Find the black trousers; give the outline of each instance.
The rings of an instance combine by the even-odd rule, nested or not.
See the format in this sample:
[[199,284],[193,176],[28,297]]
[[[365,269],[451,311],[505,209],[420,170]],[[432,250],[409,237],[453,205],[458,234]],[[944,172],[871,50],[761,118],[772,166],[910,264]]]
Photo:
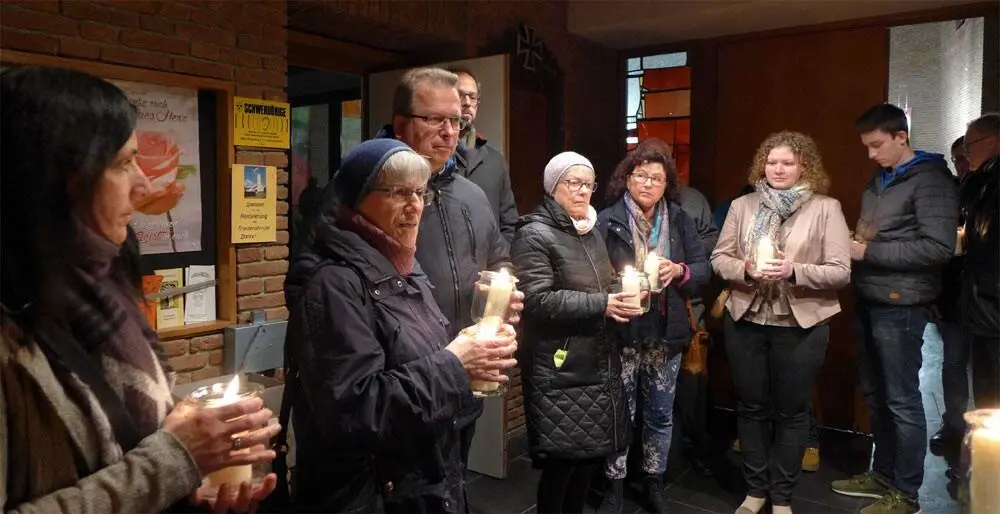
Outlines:
[[973,397],[976,408],[1000,408],[1000,340],[997,336],[989,337],[983,337],[969,334],[968,343],[971,355],[972,387]]
[[764,326],[745,321],[736,321],[726,314],[725,345],[733,376],[737,405],[737,424],[741,445],[744,478],[750,495],[760,498],[770,498],[772,505],[789,506],[794,488],[801,475],[801,463],[809,433],[808,407],[811,395],[811,385],[823,362],[830,332],[828,324],[809,328]]
[[537,514],[558,514],[562,513],[573,514],[582,513],[592,478],[600,467],[602,460],[589,460],[583,461],[573,460],[547,459],[542,465],[542,471],[538,486],[537,497]]

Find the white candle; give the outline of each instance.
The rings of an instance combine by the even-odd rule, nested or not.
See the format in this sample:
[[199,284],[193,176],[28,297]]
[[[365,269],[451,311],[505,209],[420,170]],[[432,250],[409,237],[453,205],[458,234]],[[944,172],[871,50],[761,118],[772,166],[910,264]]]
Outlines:
[[623,271],[621,280],[622,290],[623,293],[631,293],[635,295],[625,301],[633,305],[637,308],[641,306],[641,300],[640,296],[641,292],[640,281],[639,276],[635,269],[631,266],[626,266]]
[[965,243],[965,227],[960,225],[957,229],[957,233],[955,251],[955,255],[964,255],[965,251],[964,247]]
[[766,262],[775,258],[775,254],[773,242],[769,235],[763,235],[759,240],[757,245],[755,266],[758,271],[762,270]]
[[996,411],[980,428],[971,429],[971,459],[970,498],[971,514],[995,514],[1000,512],[1000,411]]
[[659,290],[659,268],[660,260],[655,252],[650,252],[646,257],[643,268],[648,278],[651,290]]
[[[477,327],[477,339],[487,339],[495,337],[500,328],[507,313],[511,296],[514,289],[514,281],[506,268],[502,268],[492,277],[482,318]],[[471,388],[475,391],[486,393],[492,393],[498,391],[500,387],[500,382],[480,380],[471,380]]]
[[[209,474],[206,478],[208,484],[214,487],[220,487],[224,484],[230,484],[230,492],[234,493],[238,492],[238,488],[242,482],[252,482],[252,465],[248,465],[231,466]],[[205,408],[215,409],[238,402],[240,398],[238,393],[240,389],[239,377],[237,374],[226,388],[221,399],[207,400]],[[235,451],[232,453],[249,453],[249,449]]]

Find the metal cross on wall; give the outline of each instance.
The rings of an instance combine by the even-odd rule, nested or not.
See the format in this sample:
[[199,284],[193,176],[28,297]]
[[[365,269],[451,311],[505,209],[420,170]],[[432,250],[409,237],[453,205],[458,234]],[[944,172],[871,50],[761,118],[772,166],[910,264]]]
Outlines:
[[525,25],[520,25],[518,31],[515,56],[521,60],[523,68],[530,71],[536,71],[543,61],[543,52],[544,44],[536,34],[532,27]]

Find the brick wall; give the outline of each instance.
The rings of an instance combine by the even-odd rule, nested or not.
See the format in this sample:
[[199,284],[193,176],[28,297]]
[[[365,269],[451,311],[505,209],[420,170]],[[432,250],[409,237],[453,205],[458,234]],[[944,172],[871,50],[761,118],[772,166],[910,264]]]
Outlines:
[[[286,0],[189,2],[185,1],[154,1],[6,0],[0,7],[0,48],[213,78],[234,82],[237,96],[284,101],[286,84]],[[273,165],[279,167],[278,238],[277,243],[238,247],[238,307],[240,319],[247,320],[251,310],[264,309],[269,319],[287,319],[282,292],[285,273],[288,267],[288,223],[287,214],[288,156],[286,152],[236,148],[236,163]],[[221,373],[222,334],[209,335],[165,342],[166,351],[182,382],[216,376]]]

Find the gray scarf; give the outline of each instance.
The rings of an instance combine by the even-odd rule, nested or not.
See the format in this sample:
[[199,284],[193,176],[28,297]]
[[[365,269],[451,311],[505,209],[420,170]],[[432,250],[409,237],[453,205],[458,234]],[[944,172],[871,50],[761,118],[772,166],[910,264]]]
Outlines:
[[[765,235],[769,236],[777,248],[781,248],[781,225],[812,197],[813,191],[809,186],[801,184],[788,189],[775,189],[768,185],[765,179],[756,183],[756,190],[760,198],[760,202],[747,235],[746,246],[750,255],[755,258],[758,241]],[[775,301],[785,294],[786,281],[779,282],[763,282],[750,306],[750,311],[755,313],[759,311],[764,302],[770,302],[775,314],[783,316],[790,314],[783,302]]]

